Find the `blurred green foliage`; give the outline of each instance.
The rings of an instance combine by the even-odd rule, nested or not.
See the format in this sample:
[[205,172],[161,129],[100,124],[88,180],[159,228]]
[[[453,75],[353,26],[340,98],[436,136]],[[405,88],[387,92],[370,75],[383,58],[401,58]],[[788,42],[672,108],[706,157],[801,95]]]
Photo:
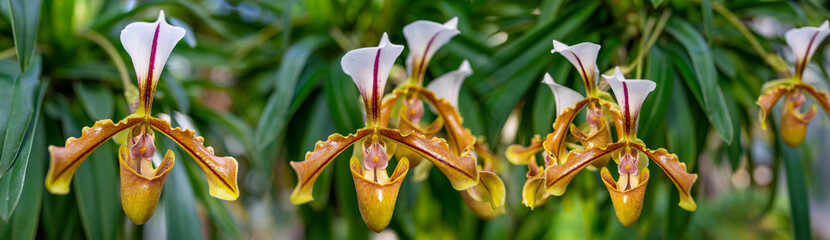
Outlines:
[[[350,49],[373,45],[385,31],[393,43],[404,44],[403,26],[419,19],[443,22],[457,15],[461,33],[436,53],[424,79],[433,79],[469,59],[475,72],[464,84],[459,102],[465,126],[486,139],[498,153],[511,143],[526,144],[533,135],[549,133],[555,113],[552,93],[539,83],[546,71],[561,83],[584,93],[579,77],[563,57],[550,53],[553,38],[566,43],[593,42],[603,46],[597,63],[602,72],[617,66],[630,66],[632,78],[648,78],[659,84],[644,104],[639,136],[648,146],[668,148],[701,177],[693,192],[700,208],[689,213],[676,206],[677,194],[664,174],[654,174],[641,219],[628,229],[619,223],[596,171],[579,174],[567,194],[531,211],[520,203],[525,167],[512,165],[502,176],[508,189],[507,214],[488,221],[479,220],[444,177],[431,177],[421,183],[405,179],[389,231],[403,239],[674,238],[810,238],[809,186],[816,145],[809,144],[795,151],[777,143],[774,130],[759,131],[755,101],[763,82],[778,78],[767,54],[787,56],[782,35],[761,34],[746,26],[767,19],[788,27],[813,26],[830,17],[826,1],[719,1],[715,0],[587,1],[545,0],[540,1],[450,0],[398,1],[341,0],[271,1],[206,0],[156,1],[117,0],[1,0],[0,9],[0,140],[3,144],[0,174],[0,239],[60,239],[221,238],[365,238],[371,235],[359,216],[352,179],[347,167],[331,167],[322,173],[315,190],[315,201],[295,207],[287,200],[296,179],[287,162],[302,160],[315,143],[332,133],[350,133],[362,126],[362,109],[356,87],[340,68],[340,56]],[[153,20],[160,8],[166,11],[171,24],[187,28],[185,40],[173,51],[156,94],[154,113],[171,115],[177,124],[189,120],[220,155],[233,155],[240,163],[239,181],[242,194],[238,201],[224,202],[209,196],[203,175],[184,153],[169,179],[156,214],[146,225],[136,226],[124,217],[119,201],[115,144],[107,143],[79,168],[69,195],[59,196],[44,191],[43,178],[49,162],[47,145],[59,145],[99,118],[120,118],[128,114],[123,82],[136,80],[130,62],[118,39],[119,31],[129,22]],[[751,180],[748,187],[734,187],[729,178],[742,169],[752,175],[757,164],[772,168],[771,180],[764,184]],[[401,82],[404,74],[402,57],[389,82]],[[787,191],[777,187],[786,168]],[[821,50],[813,62],[820,66],[826,65]],[[333,164],[346,165],[349,156],[342,155]],[[759,156],[753,149],[757,144],[766,148]],[[177,150],[172,142],[158,145]],[[503,128],[511,120],[517,128]],[[825,69],[820,78],[829,83]]]

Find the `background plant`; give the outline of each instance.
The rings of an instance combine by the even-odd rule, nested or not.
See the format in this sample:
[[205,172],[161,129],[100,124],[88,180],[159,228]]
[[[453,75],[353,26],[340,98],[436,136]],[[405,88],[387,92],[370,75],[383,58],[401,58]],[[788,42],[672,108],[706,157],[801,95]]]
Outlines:
[[[828,237],[820,226],[828,212],[828,166],[818,156],[828,155],[828,119],[820,113],[812,123],[806,142],[796,150],[782,145],[775,129],[760,132],[755,101],[763,82],[779,78],[781,61],[793,61],[783,41],[783,32],[793,27],[816,26],[830,17],[826,1],[659,1],[449,1],[341,1],[337,0],[277,1],[204,1],[0,0],[0,139],[3,143],[0,168],[0,206],[0,238],[131,238],[165,236],[172,238],[370,237],[360,218],[348,167],[330,167],[320,177],[313,202],[300,206],[289,205],[288,197],[296,179],[287,164],[300,159],[331,132],[354,132],[363,123],[357,89],[339,67],[339,59],[347,50],[374,44],[387,31],[392,42],[403,43],[402,26],[419,19],[443,22],[458,15],[460,33],[434,56],[425,80],[457,68],[463,59],[469,59],[475,73],[466,80],[458,104],[466,126],[501,153],[511,143],[526,144],[532,135],[548,133],[555,114],[552,93],[540,82],[545,71],[565,85],[584,93],[578,75],[565,59],[550,53],[552,38],[568,43],[591,42],[602,44],[598,64],[602,72],[614,66],[629,66],[630,76],[651,79],[659,85],[643,105],[639,135],[650,146],[664,146],[701,177],[693,192],[700,208],[691,214],[675,206],[677,196],[667,179],[651,182],[640,221],[626,229],[614,219],[613,209],[596,171],[579,174],[567,194],[531,211],[520,203],[525,167],[511,165],[502,177],[508,189],[507,214],[486,222],[477,219],[443,177],[431,177],[423,182],[405,181],[389,231],[402,238],[426,238],[657,237]],[[119,30],[132,21],[152,21],[160,8],[167,12],[171,23],[189,31],[169,60],[156,94],[156,113],[167,113],[177,125],[191,125],[221,154],[235,156],[240,165],[239,181],[242,194],[234,203],[211,198],[194,162],[182,158],[171,172],[155,216],[145,225],[137,228],[124,217],[119,205],[115,143],[107,142],[77,171],[70,195],[56,196],[44,191],[42,180],[48,164],[47,145],[60,143],[97,119],[127,116],[123,82],[135,75],[118,40]],[[828,89],[826,46],[813,59],[814,83],[821,89]],[[406,75],[401,58],[389,81],[403,81]],[[159,149],[175,148],[172,142],[160,142]]]

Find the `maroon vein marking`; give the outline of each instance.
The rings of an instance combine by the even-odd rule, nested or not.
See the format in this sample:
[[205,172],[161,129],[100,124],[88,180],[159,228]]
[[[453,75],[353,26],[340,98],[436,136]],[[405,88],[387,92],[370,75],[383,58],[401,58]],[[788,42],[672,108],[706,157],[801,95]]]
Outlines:
[[[623,145],[613,145],[611,146],[610,146],[604,150],[605,152],[596,156],[592,157],[580,164],[577,164],[570,168],[567,168],[568,171],[564,171],[565,174],[562,174],[562,176],[568,175],[572,172],[576,171],[576,169],[580,169],[585,167],[597,159],[607,154],[612,152],[617,149],[621,147]],[[562,177],[554,179],[550,184],[547,184],[548,187],[554,185],[565,178]],[[552,169],[553,168],[548,168],[544,170],[548,172],[548,169]],[[555,165],[551,167],[559,166],[563,166],[561,165]]]
[[[237,191],[228,183],[203,159],[202,159],[200,155],[192,154],[196,152],[186,144],[180,144],[178,140],[172,137],[172,132],[175,131],[168,123],[168,129],[164,129],[154,126],[153,127],[166,135],[171,139],[175,141],[180,146],[187,151],[189,155],[195,159],[197,159],[213,173],[213,175],[218,176],[218,179],[229,189],[235,193]],[[214,154],[209,154],[217,157],[219,157]],[[224,158],[223,156],[219,158]],[[186,134],[189,135],[191,134]]]
[[[83,152],[80,156],[80,157],[75,158],[67,167],[59,171],[55,178],[59,178],[61,176],[67,171],[81,159],[85,159],[90,153],[99,147],[105,142],[109,140],[112,136],[122,131],[126,128],[126,127],[120,130],[116,131],[112,134],[96,143],[93,148],[89,148]],[[114,126],[116,126],[120,125],[120,121],[118,124],[114,124]],[[66,146],[62,147],[66,149]],[[129,125],[127,127],[131,126],[133,125]],[[82,136],[80,137],[83,137],[83,133]]]
[[[336,153],[329,158],[328,163],[322,165],[322,166],[315,169],[310,176],[312,176],[316,175],[329,164],[333,161],[334,157],[335,158],[347,148],[352,145],[357,141],[364,138],[366,136],[359,136],[357,135],[361,132],[358,132],[354,135],[358,137],[354,140],[349,142],[349,144],[345,144],[345,146],[340,148],[339,149]],[[301,184],[301,188],[307,185],[310,181],[303,181]],[[344,137],[347,139],[353,136],[353,135],[349,134],[351,135]],[[302,162],[309,161],[307,160],[306,160]]]
[[147,76],[145,76],[144,84],[145,84],[144,98],[145,102],[145,111],[149,112],[150,107],[152,99],[152,95],[151,91],[153,86],[152,79],[153,77],[155,59],[156,55],[157,45],[160,28],[160,22],[156,27],[154,35],[152,44],[150,57],[149,62],[149,67]]
[[423,76],[426,59],[428,52],[431,47],[431,45],[440,32],[441,31],[439,31],[430,38],[424,52],[423,53],[423,57],[422,55],[421,60],[417,69],[418,73],[418,74],[417,78],[422,80]]
[[[436,160],[450,167],[459,172],[460,172],[469,178],[473,178],[474,177],[462,170],[456,166],[451,164],[447,161],[440,158],[426,151],[418,151],[426,156]],[[396,142],[401,143],[407,146],[412,149],[421,150],[418,147],[405,141],[397,141],[396,139]],[[395,139],[388,136],[386,137],[393,140]],[[460,157],[458,158],[464,158],[462,157],[458,156]],[[431,140],[427,140],[425,141],[429,141]]]
[[585,79],[586,89],[586,90],[590,88],[588,80],[588,77],[580,58],[572,51],[571,50],[571,55],[576,59],[583,77]]
[[631,123],[630,108],[627,84],[623,80],[622,85],[623,83],[624,97],[625,102],[624,105],[625,111],[624,113],[625,123],[625,128],[626,134],[630,134]]
[[378,122],[378,110],[379,96],[378,89],[379,91],[378,81],[379,61],[382,48],[378,48],[374,62],[373,77],[372,101],[371,104],[372,118],[373,122]]
[[800,63],[797,70],[798,71],[797,75],[801,75],[807,63],[807,59],[810,51],[813,45],[813,43],[819,33],[820,32],[816,32],[811,38],[810,43],[809,41],[808,47],[805,53],[804,58],[799,61]]

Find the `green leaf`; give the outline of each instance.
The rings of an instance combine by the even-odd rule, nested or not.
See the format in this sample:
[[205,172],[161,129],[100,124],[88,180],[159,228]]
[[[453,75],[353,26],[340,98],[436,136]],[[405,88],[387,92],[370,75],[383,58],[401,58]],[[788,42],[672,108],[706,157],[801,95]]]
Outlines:
[[733,129],[730,116],[722,93],[718,83],[718,78],[712,55],[706,43],[700,35],[690,23],[676,17],[672,17],[666,26],[666,31],[684,46],[690,58],[694,73],[695,78],[684,78],[687,85],[691,90],[698,102],[703,108],[706,116],[725,143],[730,144],[733,138]]
[[[91,154],[86,161],[79,166],[72,182],[72,191],[75,191],[75,195],[84,230],[88,239],[115,239],[119,228],[122,224],[122,211],[119,188],[118,162],[114,148],[114,143],[108,142],[103,144]],[[72,135],[79,136],[79,134]]]
[[777,139],[777,146],[785,166],[787,190],[790,204],[791,219],[795,239],[803,240],[812,239],[810,217],[809,195],[807,191],[808,185],[805,179],[805,169],[801,158],[796,150],[785,145],[778,134]]
[[[204,205],[211,219],[217,223],[228,236],[222,236],[236,239],[241,236],[239,228],[227,209],[222,200],[212,197],[209,192],[208,184],[202,171],[194,161],[191,161],[190,157],[186,155],[178,155],[181,152],[173,142],[166,140],[168,148],[173,149],[174,153],[178,156],[177,164],[184,165],[190,186],[193,192],[192,194]],[[226,116],[217,113],[214,117],[221,118]],[[189,126],[193,130],[200,136],[199,132]],[[206,110],[200,110],[201,113],[209,112]],[[191,121],[188,116],[180,115]],[[167,192],[172,191],[168,189],[163,191]],[[187,198],[184,196],[179,196],[179,198]],[[180,119],[178,116],[173,119]]]
[[646,98],[643,104],[642,111],[640,115],[641,123],[640,121],[639,135],[647,139],[658,129],[652,126],[659,126],[665,119],[666,111],[668,107],[674,86],[675,76],[671,61],[659,47],[653,45],[647,56],[647,64],[645,70],[645,78],[654,81],[657,85],[655,91]]
[[320,35],[313,35],[300,40],[291,46],[283,56],[282,61],[275,79],[276,89],[271,95],[257,125],[258,130],[254,135],[256,149],[260,150],[271,144],[277,137],[284,134],[286,124],[290,118],[289,111],[291,100],[294,95],[295,88],[306,61],[312,52],[318,48],[330,38]]
[[[27,143],[31,149],[31,139],[34,133],[34,123],[31,119],[36,119],[38,114],[34,114],[36,104],[39,110],[39,103],[42,98],[42,94],[38,94],[37,89],[40,84],[40,62],[39,57],[32,70],[21,75],[16,64],[10,61],[3,61],[0,66],[0,87],[3,94],[0,105],[0,143],[2,143],[2,156],[0,160],[0,182],[6,187],[1,190],[0,197],[9,200],[0,209],[0,217],[6,221],[16,205],[21,192],[26,165],[30,149],[25,149]],[[28,136],[29,142],[24,141]],[[18,165],[16,170],[14,165]]]
[[0,66],[0,87],[3,94],[0,105],[0,132],[0,140],[3,144],[2,150],[2,158],[0,158],[0,177],[1,179],[14,162],[23,141],[23,138],[32,117],[36,91],[40,81],[40,61],[38,60],[31,71],[21,74],[19,68],[11,61],[3,61]]
[[[192,189],[192,185],[187,176],[182,163],[173,166],[166,181],[163,195],[167,228],[167,239],[203,239],[201,225],[196,209],[196,200]],[[184,154],[176,148],[172,148],[173,151],[177,158],[177,161],[192,161],[188,155]],[[171,143],[166,145],[173,146]]]
[[[667,135],[667,145],[668,150],[676,154],[681,162],[686,163],[690,169],[698,156],[697,149],[697,139],[694,121],[694,118],[686,91],[682,88],[674,88],[672,92],[672,97],[669,99],[671,106],[666,113],[666,122],[672,124],[668,124]],[[644,126],[655,126],[653,125],[641,125]],[[671,80],[675,82],[680,80]]]
[[[3,178],[0,178],[0,199],[7,200],[0,204],[0,217],[6,222],[15,210],[22,196],[28,188],[24,187],[26,182],[30,183],[36,181],[29,179],[43,174],[39,173],[30,176],[29,172],[39,170],[27,170],[29,165],[32,146],[36,135],[37,123],[40,115],[39,112],[48,84],[44,84],[40,89],[36,99],[36,110],[33,116],[34,120],[29,122],[23,142],[11,168]],[[42,157],[42,151],[36,151],[36,157]],[[36,166],[35,169],[41,169],[40,166]],[[37,211],[34,209],[30,209],[26,211]],[[37,191],[41,189],[39,185]],[[35,201],[33,198],[28,200]]]
[[13,31],[15,46],[21,71],[25,73],[33,59],[37,38],[38,25],[39,25],[42,0],[9,0],[9,7],[11,18],[11,23]]
[[98,120],[99,119],[110,119],[113,117],[114,107],[114,98],[111,89],[102,86],[99,84],[76,82],[72,84],[72,85],[83,106],[90,118]]
[[331,62],[331,67],[330,76],[324,84],[323,89],[325,93],[330,113],[338,133],[351,133],[363,126],[362,114],[363,108],[360,102],[360,96],[357,88],[345,73],[341,70],[339,61]]
[[701,9],[703,17],[704,32],[705,34],[708,38],[708,42],[711,43],[712,39],[713,19],[713,15],[712,0],[701,0]]
[[[28,167],[26,167],[26,177],[24,186],[17,209],[7,223],[0,222],[0,238],[7,239],[34,239],[38,225],[41,208],[43,191],[44,167],[48,165],[48,158],[45,151],[36,151],[30,156]],[[26,152],[32,148],[39,149],[45,149],[46,147],[44,131],[40,131],[33,137],[34,143],[30,140],[27,144],[28,149]],[[46,87],[43,87],[41,93],[45,92]],[[42,126],[44,122],[40,121],[38,125]]]

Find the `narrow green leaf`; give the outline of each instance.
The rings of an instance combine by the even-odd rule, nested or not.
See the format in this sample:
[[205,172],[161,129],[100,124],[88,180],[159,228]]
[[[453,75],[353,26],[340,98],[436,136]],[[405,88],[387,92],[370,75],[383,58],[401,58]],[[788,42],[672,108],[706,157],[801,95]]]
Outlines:
[[84,108],[91,119],[110,119],[113,117],[114,107],[114,97],[111,89],[110,89],[99,84],[77,82],[73,83],[73,88]]
[[[34,108],[38,97],[37,90],[40,80],[40,60],[38,59],[31,71],[21,74],[15,63],[11,61],[1,62],[4,74],[7,70],[15,69],[9,72],[17,72],[14,74],[5,74],[0,75],[0,85],[3,89],[4,96],[0,97],[3,101],[0,105],[0,135],[0,141],[3,145],[1,150],[2,152],[0,159],[0,179],[3,178],[14,162],[18,155],[29,125],[33,117]],[[3,215],[4,219],[9,215]],[[25,166],[21,172],[25,171]]]
[[[113,142],[107,142],[102,145],[91,154],[84,163],[79,166],[74,176],[71,191],[74,191],[84,230],[88,239],[115,239],[122,222],[122,211],[119,188],[117,158]],[[81,134],[73,134],[74,137]]]
[[39,25],[42,0],[9,0],[9,8],[10,12],[15,45],[16,50],[21,71],[25,73],[33,59],[37,38],[38,25]]
[[[693,115],[687,94],[683,88],[674,88],[672,92],[672,97],[668,100],[671,105],[666,114],[666,121],[668,126],[667,133],[667,148],[678,156],[679,160],[687,164],[690,168],[698,157],[697,148],[697,139]],[[652,125],[642,125],[645,126],[654,126]],[[680,80],[671,80],[675,82]]]
[[708,43],[711,43],[712,39],[713,18],[713,15],[712,0],[701,0],[701,9],[703,17],[704,33],[708,40]]
[[640,115],[640,121],[639,135],[647,139],[658,129],[655,127],[645,127],[648,126],[657,126],[666,119],[664,119],[670,100],[674,86],[675,80],[675,75],[670,60],[658,46],[653,46],[649,52],[646,59],[647,63],[645,70],[645,78],[654,81],[657,85],[656,90],[646,98],[643,104],[642,111]]
[[185,114],[189,113],[191,104],[190,99],[186,90],[179,81],[171,75],[173,74],[165,73],[162,80],[163,84],[160,85],[167,94],[164,96],[170,96],[176,105],[177,111]]
[[[36,137],[37,123],[40,116],[39,112],[48,84],[44,84],[40,88],[35,100],[37,101],[33,118],[26,127],[26,133],[21,140],[23,140],[20,150],[15,157],[12,167],[3,178],[0,178],[0,199],[4,199],[0,205],[0,217],[3,221],[7,221],[14,211],[23,193],[24,195],[27,188],[23,184],[36,181],[27,179],[32,177],[27,169],[29,165],[32,146]],[[41,151],[36,151],[35,156],[40,158],[43,155]],[[38,173],[33,176],[39,176],[43,173]],[[41,189],[39,185],[37,189]]]
[[666,31],[685,47],[691,62],[694,72],[695,79],[685,78],[687,86],[691,89],[693,94],[699,103],[703,108],[706,116],[709,120],[724,142],[728,144],[732,142],[733,136],[733,129],[730,116],[726,106],[724,97],[718,84],[718,77],[716,72],[712,55],[706,43],[700,35],[690,23],[676,17],[672,17],[666,26]]
[[786,146],[778,134],[776,143],[785,166],[787,190],[790,204],[791,219],[795,239],[803,240],[812,239],[810,217],[809,196],[807,191],[808,185],[805,178],[805,169],[801,158],[796,149]]
[[[177,155],[181,152],[172,141],[166,141],[168,148],[173,149],[178,158],[176,164],[184,165],[190,186],[194,195],[204,206],[210,216],[210,219],[218,224],[225,235],[222,236],[236,239],[241,237],[240,229],[228,211],[222,200],[212,197],[209,192],[208,184],[202,171],[194,161],[191,161],[190,157],[186,155]],[[186,118],[192,122],[186,115],[180,115],[173,118],[178,120],[180,116]],[[197,135],[202,135],[192,126],[186,126],[195,131]],[[227,117],[217,113],[213,117],[218,118]],[[205,113],[209,110],[200,110],[199,113]],[[226,124],[232,126],[235,124]],[[163,190],[167,192],[172,190]]]
[[363,125],[362,114],[363,110],[358,89],[344,72],[340,68],[339,60],[331,63],[330,76],[324,84],[323,89],[325,93],[330,113],[334,123],[338,132],[345,134],[355,131]]
[[287,123],[290,118],[289,113],[290,104],[300,75],[310,54],[324,43],[330,39],[328,37],[320,35],[312,35],[301,40],[291,46],[283,56],[282,61],[275,79],[276,88],[269,98],[268,102],[258,122],[257,127],[258,131],[254,133],[255,144],[256,148],[261,150],[272,143],[277,137],[283,135]]
[[[0,238],[7,239],[34,239],[39,222],[42,200],[43,191],[44,169],[48,164],[48,158],[45,151],[36,151],[30,157],[29,161],[33,164],[27,164],[26,171],[26,177],[23,190],[17,210],[6,223],[0,222]],[[31,148],[40,149],[45,149],[46,147],[44,131],[39,131],[33,138],[35,143],[29,142],[27,153]],[[42,128],[43,123],[41,120],[37,125]],[[45,90],[45,87],[41,89]]]
[[[165,184],[163,195],[167,228],[167,239],[203,239],[201,225],[196,209],[196,199],[192,189],[192,185],[187,176],[183,164],[175,164],[170,172]],[[177,158],[177,162],[184,161],[192,161],[188,155],[184,154],[175,147],[172,149]],[[166,144],[172,147],[172,144]]]

